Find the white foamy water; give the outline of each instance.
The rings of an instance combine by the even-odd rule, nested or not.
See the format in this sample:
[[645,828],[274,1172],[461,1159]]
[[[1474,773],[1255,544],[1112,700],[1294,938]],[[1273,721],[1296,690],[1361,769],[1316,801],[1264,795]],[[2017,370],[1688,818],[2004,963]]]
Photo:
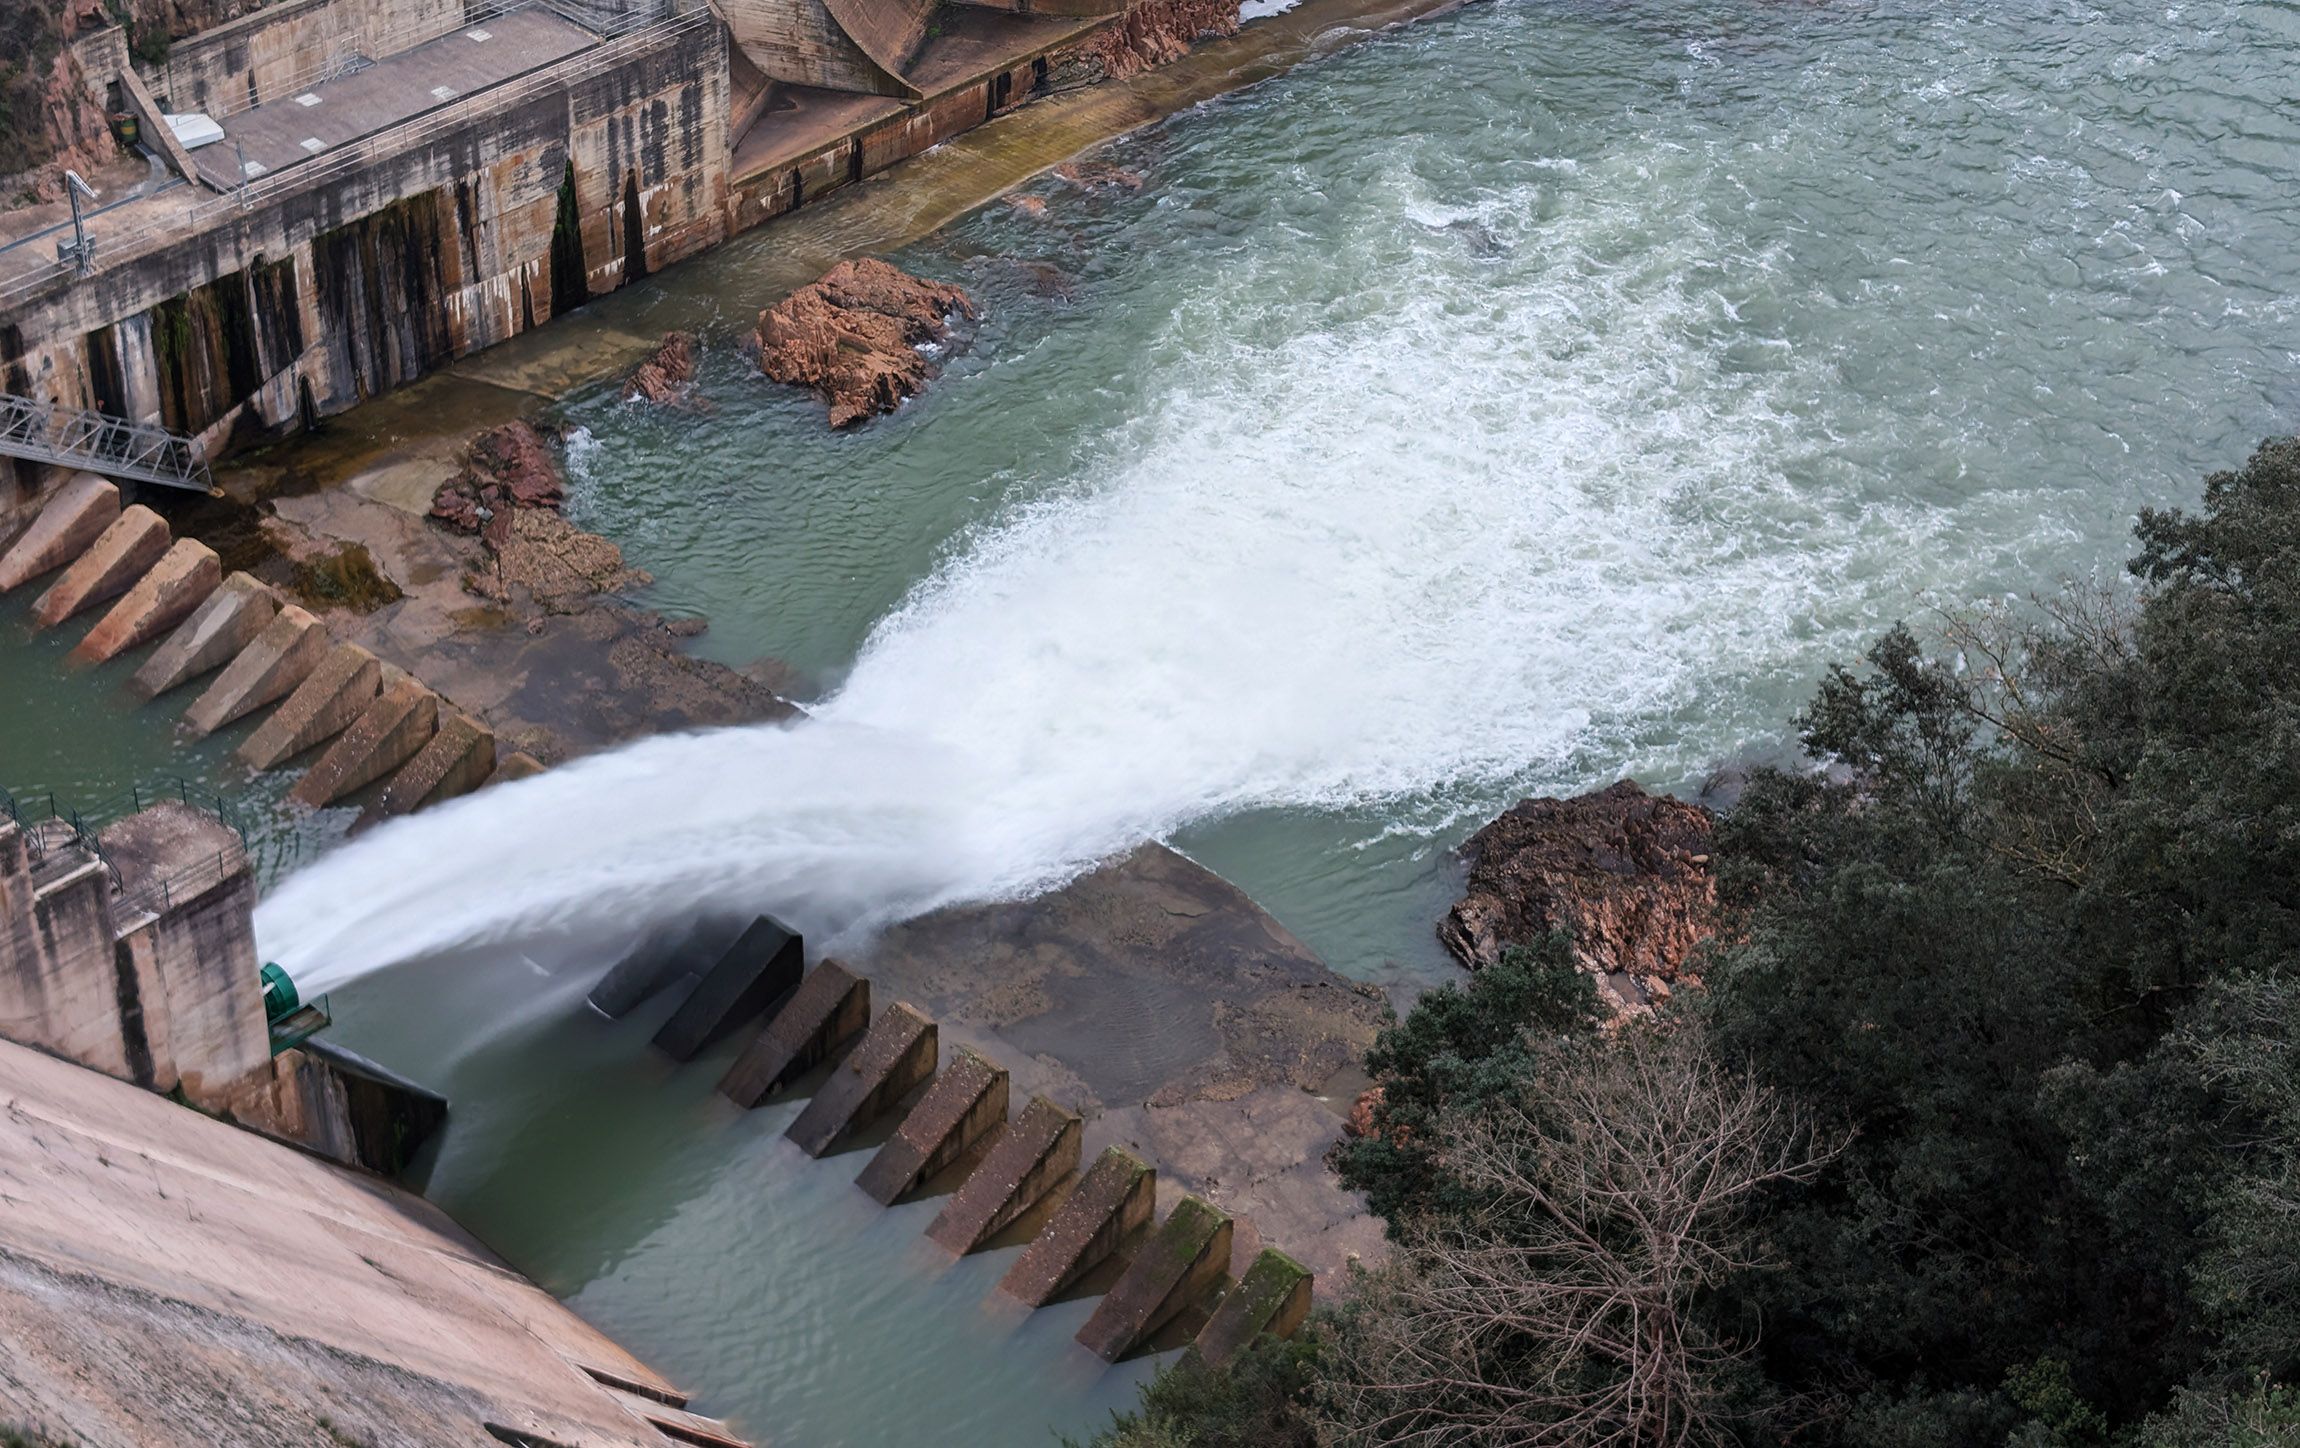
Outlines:
[[[1416,205],[1378,219],[1415,269],[1391,305],[1276,338],[1225,335],[1259,283],[1244,273],[1210,284],[1151,350],[1168,385],[1153,411],[1107,436],[1081,478],[1017,504],[967,538],[873,633],[844,686],[802,723],[651,739],[391,825],[287,880],[261,908],[263,947],[319,990],[403,956],[536,931],[598,933],[714,905],[771,909],[827,941],[945,903],[1025,894],[1182,825],[1248,808],[1406,802],[1564,758],[1610,721],[1647,714],[1683,697],[1695,675],[1779,648],[1778,630],[1824,583],[1833,553],[1824,534],[1796,554],[1747,547],[1709,497],[1783,490],[1765,461],[1782,432],[1765,393],[1684,340],[1718,302],[1682,288],[1700,237],[1624,277],[1575,275],[1572,225],[1549,230],[1560,256],[1486,292],[1449,220]],[[1526,197],[1497,199],[1490,227],[1532,210]]]

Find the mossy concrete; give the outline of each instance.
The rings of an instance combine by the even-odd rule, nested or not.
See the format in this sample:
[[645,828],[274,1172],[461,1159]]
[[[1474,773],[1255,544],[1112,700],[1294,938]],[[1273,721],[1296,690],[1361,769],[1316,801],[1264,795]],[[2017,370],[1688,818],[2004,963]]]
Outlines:
[[913,1006],[897,1001],[883,1012],[854,1050],[837,1067],[785,1133],[810,1156],[822,1156],[855,1131],[870,1124],[935,1072],[939,1048],[936,1024]]
[[1075,1173],[1080,1157],[1082,1128],[1079,1116],[1038,1095],[1004,1132],[926,1230],[930,1241],[957,1255],[969,1254],[1041,1201]]
[[1000,1290],[1032,1307],[1044,1306],[1104,1262],[1154,1220],[1157,1172],[1137,1155],[1114,1146],[1107,1149],[1001,1281]]
[[1308,1317],[1312,1302],[1313,1276],[1303,1265],[1274,1248],[1264,1248],[1242,1278],[1224,1296],[1194,1342],[1195,1350],[1208,1365],[1220,1366],[1263,1334],[1290,1339]]
[[955,1163],[984,1136],[1004,1123],[1008,1107],[1008,1071],[970,1050],[959,1047],[950,1066],[943,1071],[856,1180],[859,1187],[884,1206],[893,1204],[939,1171]]
[[1178,1203],[1164,1224],[1146,1241],[1131,1264],[1078,1333],[1077,1340],[1108,1361],[1115,1362],[1144,1346],[1159,1329],[1206,1298],[1227,1273],[1234,1224],[1229,1216],[1196,1197],[1185,1197]]

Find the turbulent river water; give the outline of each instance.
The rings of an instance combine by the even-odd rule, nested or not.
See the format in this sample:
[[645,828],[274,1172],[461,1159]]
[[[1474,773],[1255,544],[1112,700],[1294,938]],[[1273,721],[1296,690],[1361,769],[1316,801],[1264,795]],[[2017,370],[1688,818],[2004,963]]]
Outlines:
[[[826,941],[941,901],[1037,890],[1147,835],[1169,839],[1245,888],[1342,971],[1373,979],[1435,975],[1431,925],[1456,881],[1444,847],[1512,798],[1635,777],[1686,790],[1723,762],[1775,755],[1817,673],[1893,620],[2118,571],[2137,507],[2193,501],[2200,480],[2300,414],[2300,202],[2287,83],[2300,42],[2300,9],[2288,4],[1490,3],[1386,35],[1103,152],[1146,184],[1086,189],[1049,178],[895,258],[975,291],[986,319],[925,398],[848,436],[828,435],[815,404],[762,385],[738,355],[746,259],[774,245],[772,228],[648,284],[666,298],[717,297],[700,417],[631,408],[604,386],[571,397],[574,514],[657,575],[651,605],[710,617],[704,650],[733,664],[778,659],[813,711],[805,724],[654,740],[417,817],[286,876],[259,916],[266,950],[337,996],[351,1042],[446,1089],[459,1107],[433,1189],[510,1257],[777,1444],[1020,1443],[1090,1426],[1140,1372],[1093,1372],[1064,1345],[1085,1305],[1007,1323],[977,1307],[1001,1261],[940,1269],[916,1248],[917,1209],[859,1212],[844,1176],[776,1149],[777,1114],[733,1122],[708,1101],[708,1072],[664,1073],[640,1052],[647,1021],[609,1027],[580,1013],[581,971],[606,936],[710,898],[775,908]],[[0,724],[35,745],[27,786],[102,777],[65,723],[79,696],[13,635]]]

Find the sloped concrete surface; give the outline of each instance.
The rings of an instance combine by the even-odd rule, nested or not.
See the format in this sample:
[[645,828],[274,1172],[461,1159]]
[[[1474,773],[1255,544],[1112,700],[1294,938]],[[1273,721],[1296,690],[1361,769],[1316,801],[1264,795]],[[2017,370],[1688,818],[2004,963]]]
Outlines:
[[810,1156],[821,1156],[852,1132],[870,1124],[911,1089],[934,1075],[938,1051],[937,1025],[914,1008],[898,1000],[883,1012],[853,1052],[835,1069],[785,1134]]
[[339,737],[290,792],[290,798],[312,809],[328,805],[384,777],[417,755],[433,735],[439,711],[439,697],[410,676],[386,679],[382,692],[353,725]]
[[1032,1307],[1043,1306],[1100,1264],[1154,1220],[1156,1171],[1139,1157],[1120,1148],[1109,1147],[1000,1282],[1000,1290]]
[[797,992],[775,1015],[720,1082],[719,1091],[747,1109],[836,1052],[867,1026],[870,1014],[870,984],[833,960],[824,960],[802,982]]
[[950,1165],[1005,1120],[1008,1104],[1008,1074],[1005,1069],[962,1047],[858,1178],[856,1184],[881,1205],[891,1205],[937,1172]]
[[653,1038],[653,1044],[676,1060],[684,1062],[769,1007],[775,1000],[797,989],[804,967],[804,942],[797,932],[770,916],[760,915],[723,952]]
[[234,573],[203,601],[136,672],[131,686],[146,699],[157,697],[227,663],[253,641],[275,617],[280,605],[275,593],[247,573]]
[[330,651],[278,709],[239,747],[239,756],[256,769],[270,769],[344,731],[362,715],[380,691],[381,666],[376,657],[356,644],[340,644]]
[[1220,1366],[1262,1334],[1290,1339],[1306,1319],[1312,1304],[1312,1274],[1300,1264],[1275,1248],[1265,1248],[1237,1284],[1226,1293],[1193,1345],[1209,1365]]
[[416,755],[394,775],[381,795],[368,806],[354,826],[357,830],[472,791],[482,785],[495,766],[494,735],[484,726],[460,712],[450,712],[439,720],[437,730]]
[[0,558],[0,592],[10,591],[43,574],[61,568],[81,556],[120,516],[118,485],[91,473],[75,474],[48,502],[26,532]]
[[1231,1254],[1232,1219],[1196,1197],[1185,1197],[1137,1254],[1135,1260],[1099,1304],[1077,1336],[1078,1341],[1112,1363],[1142,1346],[1157,1330],[1205,1297],[1225,1275]]
[[1033,1098],[1020,1117],[1009,1127],[928,1228],[926,1237],[956,1255],[972,1252],[1036,1204],[1075,1171],[1081,1156],[1081,1118],[1041,1096]]
[[164,519],[150,509],[139,505],[126,509],[35,603],[32,615],[37,628],[51,627],[126,591],[155,564],[169,548],[170,531]]
[[293,605],[286,605],[247,647],[234,658],[186,712],[185,720],[197,734],[209,734],[292,692],[317,666],[329,649],[327,631],[311,613]]
[[130,588],[73,650],[68,661],[79,664],[100,664],[160,636],[190,615],[219,586],[222,577],[219,557],[205,543],[181,538]]

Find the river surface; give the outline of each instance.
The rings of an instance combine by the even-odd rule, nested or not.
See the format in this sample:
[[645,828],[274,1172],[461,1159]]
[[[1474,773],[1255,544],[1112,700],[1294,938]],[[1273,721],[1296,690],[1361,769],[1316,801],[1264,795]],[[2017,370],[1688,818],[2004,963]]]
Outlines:
[[[2285,100],[2300,48],[2300,7],[2272,4],[1543,3],[1496,0],[1380,37],[1105,149],[1141,189],[1041,180],[894,258],[973,291],[985,316],[926,396],[847,436],[827,433],[817,404],[758,382],[736,346],[772,228],[647,283],[669,314],[715,303],[698,416],[626,407],[605,384],[569,396],[573,514],[657,576],[651,606],[710,618],[702,651],[734,664],[779,660],[815,716],[802,725],[652,741],[393,826],[280,882],[260,919],[267,951],[334,995],[341,1037],[455,1099],[431,1190],[483,1236],[723,1413],[781,1444],[1021,1444],[1089,1430],[1147,1366],[1106,1371],[1066,1344],[1090,1303],[1011,1318],[978,1305],[1012,1250],[945,1266],[917,1240],[932,1205],[867,1211],[847,1180],[862,1158],[807,1164],[777,1137],[795,1105],[739,1116],[710,1095],[710,1066],[673,1071],[642,1049],[650,1019],[606,1025],[579,1005],[604,940],[642,920],[724,900],[777,909],[829,943],[938,902],[1040,890],[1146,835],[1168,839],[1242,886],[1339,969],[1364,979],[1430,981],[1444,972],[1430,928],[1458,884],[1446,847],[1514,798],[1636,778],[1687,791],[1723,762],[1776,756],[1816,675],[1892,621],[2119,571],[2138,507],[2194,503],[2200,480],[2300,414],[2300,130]],[[5,784],[106,791],[171,757],[156,715],[122,723],[105,672],[64,682],[8,604]],[[309,854],[342,826],[330,815],[272,836],[275,860]],[[191,763],[228,788],[234,771],[214,745]]]

